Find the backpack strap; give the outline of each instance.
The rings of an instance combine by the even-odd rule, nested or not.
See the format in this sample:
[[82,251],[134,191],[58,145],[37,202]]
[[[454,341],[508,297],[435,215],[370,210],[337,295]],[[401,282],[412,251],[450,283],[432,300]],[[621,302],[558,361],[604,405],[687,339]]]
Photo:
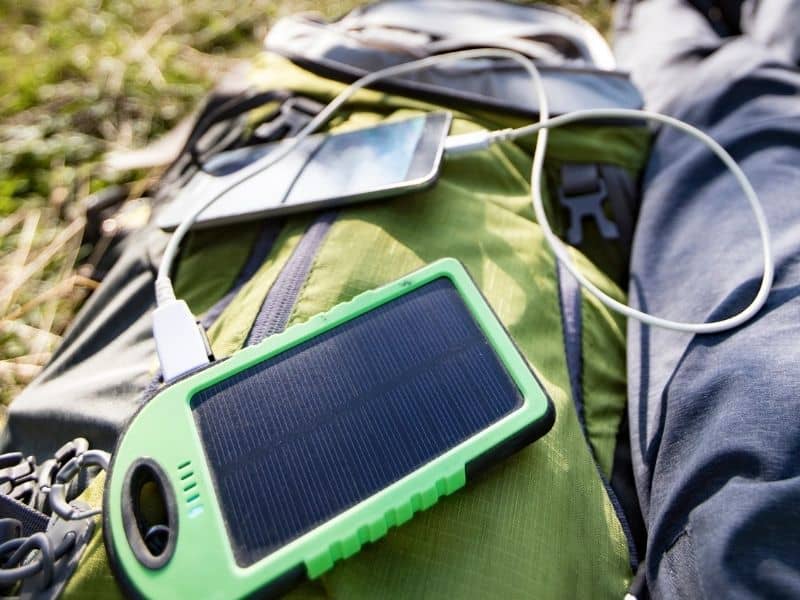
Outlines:
[[241,132],[235,127],[226,127],[215,144],[200,144],[203,139],[212,127],[216,125],[234,120],[257,108],[273,102],[283,103],[290,97],[290,93],[284,90],[260,92],[254,92],[249,90],[227,99],[223,102],[215,104],[209,104],[206,110],[200,115],[191,132],[182,152],[190,155],[193,163],[198,165],[202,164],[204,154],[215,153],[217,146],[228,146]]
[[[12,537],[26,537],[46,530],[49,520],[48,516],[15,499],[7,494],[0,494],[0,521],[3,525],[0,529],[0,542],[8,541],[6,539],[13,539],[5,536],[17,533]],[[16,531],[12,531],[11,524],[7,521],[12,521],[18,524]]]
[[86,470],[79,472],[84,464],[105,466],[105,462],[95,460],[99,454],[104,460],[108,455],[90,450],[88,442],[82,438],[77,438],[61,447],[52,458],[38,465],[34,457],[15,452],[0,455],[0,594],[4,597],[22,583],[18,591],[19,598],[54,599],[58,597],[76,568],[94,532],[95,524],[93,519],[82,517],[94,513],[89,505],[77,500],[70,500],[68,506],[70,514],[63,516],[55,502],[51,505],[49,495],[60,485],[61,497],[66,504],[66,493],[73,497],[87,480],[79,475],[91,476]]

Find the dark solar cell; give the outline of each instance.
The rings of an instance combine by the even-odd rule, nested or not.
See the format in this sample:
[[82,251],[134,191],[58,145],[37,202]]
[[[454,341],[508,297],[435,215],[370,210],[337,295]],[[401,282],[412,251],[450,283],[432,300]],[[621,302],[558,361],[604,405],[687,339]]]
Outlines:
[[520,406],[522,398],[450,281],[443,277],[195,395],[192,405],[237,563],[246,566],[396,481]]

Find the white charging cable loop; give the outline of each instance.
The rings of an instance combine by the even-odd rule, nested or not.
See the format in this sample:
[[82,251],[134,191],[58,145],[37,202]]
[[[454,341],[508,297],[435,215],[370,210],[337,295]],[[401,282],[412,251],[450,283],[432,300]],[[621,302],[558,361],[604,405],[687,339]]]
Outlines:
[[[607,307],[625,316],[653,326],[689,333],[708,334],[722,332],[743,324],[753,317],[766,303],[774,278],[774,268],[769,227],[763,209],[756,193],[748,179],[736,162],[720,144],[699,129],[672,117],[653,112],[629,109],[591,109],[573,112],[547,120],[546,111],[542,111],[542,122],[514,130],[512,137],[517,138],[539,132],[534,153],[531,181],[533,208],[538,222],[548,244],[558,259],[580,284]],[[658,122],[675,128],[694,137],[706,145],[723,163],[730,171],[743,191],[753,213],[760,237],[763,260],[763,272],[760,287],[752,302],[738,314],[719,321],[700,323],[680,322],[662,318],[635,309],[616,300],[601,290],[579,271],[571,259],[566,247],[552,230],[546,216],[541,190],[541,178],[546,142],[546,128],[551,129],[569,124],[592,120],[618,120]]]
[[[454,136],[449,146],[454,153],[478,150],[494,143],[537,134],[531,172],[531,189],[533,210],[546,241],[557,258],[585,289],[609,308],[625,316],[653,326],[684,332],[703,334],[721,332],[741,325],[754,316],[765,304],[772,285],[774,274],[769,228],[758,197],[748,179],[727,151],[708,135],[688,124],[668,116],[646,111],[629,109],[595,109],[576,111],[550,119],[547,97],[538,69],[528,57],[510,50],[486,48],[446,53],[397,65],[368,74],[351,84],[338,95],[290,141],[259,161],[246,176],[196,207],[177,228],[169,241],[159,268],[156,284],[156,297],[159,305],[176,300],[169,275],[182,240],[202,212],[233,188],[260,173],[286,156],[322,125],[356,92],[378,81],[456,61],[484,58],[501,58],[515,61],[528,72],[533,82],[539,106],[540,120],[536,123],[518,128],[486,133],[484,137],[478,135]],[[573,123],[602,119],[656,122],[676,128],[698,139],[715,153],[735,177],[752,209],[761,239],[764,266],[760,288],[749,306],[734,316],[714,322],[696,323],[673,321],[640,311],[618,301],[601,290],[576,268],[565,246],[552,230],[545,212],[541,189],[541,181],[548,138],[548,130]]]

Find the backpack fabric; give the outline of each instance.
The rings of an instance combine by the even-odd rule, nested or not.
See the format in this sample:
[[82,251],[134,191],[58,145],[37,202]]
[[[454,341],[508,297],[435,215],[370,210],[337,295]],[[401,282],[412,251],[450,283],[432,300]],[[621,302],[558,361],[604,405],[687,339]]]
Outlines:
[[[590,296],[554,260],[531,213],[529,180],[533,138],[447,159],[438,182],[428,190],[349,207],[197,232],[187,240],[175,276],[177,293],[205,323],[215,356],[221,358],[444,256],[455,257],[464,264],[546,388],[556,407],[556,423],[545,437],[477,477],[474,481],[315,580],[290,591],[291,598],[492,598],[622,597],[639,561],[635,532],[635,502],[614,492],[624,489],[626,424],[625,322]],[[227,111],[192,141],[201,149],[182,152],[167,172],[155,198],[166,200],[192,175],[198,155],[285,134],[362,72],[437,52],[476,46],[512,47],[539,60],[554,113],[595,106],[638,107],[642,100],[624,75],[611,70],[614,62],[599,34],[574,16],[548,7],[525,7],[501,3],[436,1],[392,0],[360,9],[331,24],[311,17],[290,17],[278,22],[246,75],[247,92],[221,102]],[[101,288],[85,306],[49,367],[12,405],[3,444],[35,454],[49,452],[62,440],[79,434],[109,451],[130,414],[160,387],[154,349],[149,334],[153,275],[167,235],[151,226],[131,236]],[[574,260],[602,290],[624,301],[629,243],[636,211],[635,183],[646,159],[650,132],[644,127],[600,123],[553,130],[546,161],[545,194],[554,228],[572,243]],[[537,118],[532,88],[519,68],[501,61],[435,70],[358,93],[328,126],[332,130],[343,130],[443,109],[453,112],[452,133],[517,126]],[[120,593],[108,567],[100,535],[96,535],[63,596],[107,598]],[[575,224],[575,203],[603,194],[603,211]],[[103,479],[100,475],[85,492],[84,499],[100,505]]]

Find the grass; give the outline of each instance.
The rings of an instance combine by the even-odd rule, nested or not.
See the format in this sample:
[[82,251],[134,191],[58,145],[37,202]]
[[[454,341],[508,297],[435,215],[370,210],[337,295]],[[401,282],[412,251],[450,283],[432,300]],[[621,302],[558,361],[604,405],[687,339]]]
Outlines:
[[[141,172],[114,174],[103,167],[102,156],[110,150],[139,148],[176,125],[232,64],[257,52],[272,21],[284,14],[313,9],[333,18],[359,3],[355,0],[254,0],[244,3],[173,0],[102,1],[98,0],[0,0],[0,403],[7,404],[36,375],[51,356],[73,315],[97,283],[91,279],[91,270],[82,267],[95,249],[82,242],[86,197],[111,184],[144,182],[154,174]],[[580,13],[605,33],[609,28],[610,0],[567,0],[560,4]]]

